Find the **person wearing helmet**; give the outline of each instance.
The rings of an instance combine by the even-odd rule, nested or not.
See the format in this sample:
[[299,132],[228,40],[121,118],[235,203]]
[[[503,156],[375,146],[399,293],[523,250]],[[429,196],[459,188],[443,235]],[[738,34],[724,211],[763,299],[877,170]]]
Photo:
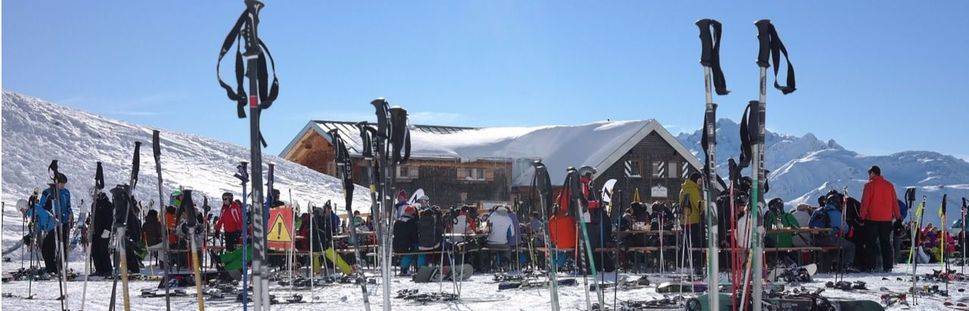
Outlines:
[[242,220],[242,208],[240,202],[234,200],[232,193],[226,192],[222,194],[222,204],[219,217],[214,226],[215,235],[219,236],[224,229],[224,238],[226,251],[234,251],[238,244],[244,227]]

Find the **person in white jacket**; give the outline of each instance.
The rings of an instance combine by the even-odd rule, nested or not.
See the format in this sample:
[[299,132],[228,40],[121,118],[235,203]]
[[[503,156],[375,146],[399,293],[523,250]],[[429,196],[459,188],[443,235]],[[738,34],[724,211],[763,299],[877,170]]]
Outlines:
[[495,255],[493,266],[500,267],[508,262],[507,256],[510,249],[509,242],[515,238],[515,231],[513,227],[513,220],[509,214],[510,212],[508,208],[504,206],[497,206],[493,212],[489,216],[487,221],[489,225],[489,234],[487,238],[488,247]]

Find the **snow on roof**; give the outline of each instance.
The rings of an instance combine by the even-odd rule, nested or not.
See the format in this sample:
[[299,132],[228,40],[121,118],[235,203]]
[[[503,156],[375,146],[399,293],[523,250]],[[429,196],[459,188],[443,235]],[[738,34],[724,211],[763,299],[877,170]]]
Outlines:
[[[563,180],[568,167],[591,166],[603,170],[615,163],[636,144],[652,132],[656,132],[696,168],[701,167],[700,161],[656,121],[651,120],[603,121],[579,125],[565,125],[522,127],[497,127],[479,128],[412,125],[411,138],[412,157],[425,159],[444,158],[456,159],[461,161],[496,160],[513,162],[513,184],[517,186],[531,184],[532,175],[531,162],[540,159],[548,167],[553,184]],[[352,122],[311,121],[279,155],[285,157],[296,144],[309,130],[313,130],[328,140],[332,139],[327,132],[336,128],[348,142],[348,148],[352,154],[359,155],[360,145],[359,132]]]

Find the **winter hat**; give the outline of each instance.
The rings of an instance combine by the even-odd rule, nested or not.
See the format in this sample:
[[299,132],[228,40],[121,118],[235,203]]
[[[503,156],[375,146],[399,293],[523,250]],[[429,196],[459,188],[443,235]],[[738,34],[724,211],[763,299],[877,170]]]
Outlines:
[[58,172],[56,176],[55,177],[56,182],[61,183],[67,183],[68,181],[67,176],[62,173]]
[[406,206],[404,209],[404,213],[408,215],[412,215],[416,212],[416,208],[413,206]]
[[768,204],[768,209],[773,210],[779,211],[783,210],[784,204],[783,200],[779,198],[775,198],[771,200],[770,200]]

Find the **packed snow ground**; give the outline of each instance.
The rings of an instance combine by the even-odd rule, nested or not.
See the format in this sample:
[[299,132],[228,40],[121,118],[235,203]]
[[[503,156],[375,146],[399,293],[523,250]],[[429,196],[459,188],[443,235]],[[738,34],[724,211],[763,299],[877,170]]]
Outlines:
[[[462,285],[461,300],[457,302],[420,304],[399,299],[391,299],[394,310],[547,310],[549,306],[549,291],[545,288],[507,290],[499,291],[490,274],[477,274]],[[307,291],[299,292],[307,303],[273,305],[274,310],[306,310],[315,309],[342,310],[363,310],[362,294],[358,285],[340,284],[315,289],[312,295]],[[58,310],[61,304],[55,299],[58,295],[58,284],[56,280],[34,282],[35,300],[23,299],[27,292],[28,282],[22,281],[3,284],[2,291],[4,295],[13,295],[2,299],[2,307],[6,310]],[[848,274],[845,281],[865,281],[869,290],[848,292],[832,289],[826,290],[823,295],[830,298],[880,300],[880,296],[886,292],[879,289],[883,287],[893,292],[905,292],[910,285],[910,277],[901,270],[908,270],[909,266],[898,265],[895,273],[879,274]],[[155,288],[158,282],[132,281],[130,285],[133,310],[163,310],[165,305],[165,298],[143,298],[139,296],[141,288]],[[88,283],[86,310],[106,310],[110,299],[111,281],[98,281]],[[585,310],[585,292],[578,276],[579,286],[560,286],[560,302],[563,310]],[[413,283],[409,277],[395,277],[392,286],[393,292],[403,289],[417,289],[421,292],[453,292],[452,283]],[[662,294],[657,294],[654,286],[645,289],[621,290],[615,295],[618,300],[645,300],[663,298]],[[923,309],[928,310],[946,310],[941,296],[929,297],[920,297],[918,306],[909,307],[896,304],[887,310]],[[81,281],[68,282],[69,303],[72,310],[79,310],[82,285]],[[242,304],[231,298],[224,300],[206,302],[206,310],[239,310]],[[172,308],[176,310],[190,310],[196,308],[196,299],[191,295],[172,299]],[[950,284],[951,301],[969,301],[969,294],[957,290],[967,288],[966,282],[954,282]],[[833,280],[832,274],[818,274],[812,283],[802,284],[809,289],[824,287],[824,283]],[[382,304],[380,285],[370,285],[370,300],[375,310]],[[281,297],[293,293],[287,288],[273,284],[270,292]],[[931,273],[933,269],[940,269],[939,265],[921,265],[918,273]],[[19,268],[19,262],[3,263],[4,271],[11,271]],[[613,292],[610,288],[606,292],[607,304],[612,305]],[[649,274],[650,279],[655,283],[662,280],[662,276]],[[75,261],[70,268],[83,270],[83,265]],[[620,274],[632,280],[640,275]],[[590,291],[591,300],[596,301],[595,293]],[[185,288],[188,293],[194,292],[194,288]]]

